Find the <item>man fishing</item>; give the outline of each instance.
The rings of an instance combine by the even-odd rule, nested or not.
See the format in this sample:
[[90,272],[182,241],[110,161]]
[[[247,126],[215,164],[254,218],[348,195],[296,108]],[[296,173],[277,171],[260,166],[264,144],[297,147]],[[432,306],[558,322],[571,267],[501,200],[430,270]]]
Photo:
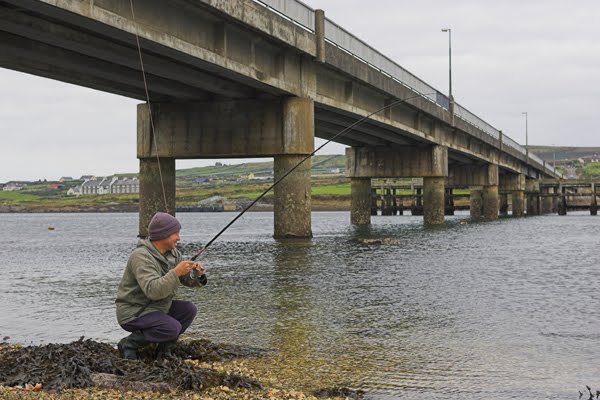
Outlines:
[[200,264],[190,260],[182,260],[182,253],[175,247],[180,239],[179,233],[181,228],[179,221],[168,213],[158,212],[152,218],[148,227],[149,238],[140,240],[130,256],[117,291],[116,306],[117,319],[120,326],[132,334],[120,340],[118,347],[122,357],[126,359],[138,359],[138,349],[148,343],[157,343],[157,357],[170,355],[177,339],[191,324],[197,313],[197,307],[191,302],[173,299],[181,284],[192,287],[204,286],[207,282],[205,271]]

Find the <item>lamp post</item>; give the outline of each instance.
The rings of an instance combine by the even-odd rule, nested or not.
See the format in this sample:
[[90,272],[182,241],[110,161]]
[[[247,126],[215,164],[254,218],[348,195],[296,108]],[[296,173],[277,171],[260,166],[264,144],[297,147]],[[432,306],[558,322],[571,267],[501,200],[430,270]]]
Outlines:
[[528,157],[529,150],[528,145],[528,114],[527,112],[523,112],[521,113],[525,115],[525,120],[526,124],[525,128],[526,139],[525,143],[526,155]]
[[440,30],[443,32],[448,32],[449,48],[449,95],[450,103],[453,103],[452,86],[452,62],[451,41],[451,28],[444,28]]

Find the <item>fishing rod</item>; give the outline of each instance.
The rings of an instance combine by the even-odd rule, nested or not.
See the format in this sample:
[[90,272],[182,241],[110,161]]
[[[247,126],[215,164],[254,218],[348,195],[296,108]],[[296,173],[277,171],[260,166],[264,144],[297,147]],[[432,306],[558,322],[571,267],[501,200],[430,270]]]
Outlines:
[[419,94],[403,99],[399,99],[388,104],[365,116],[343,129],[316,149],[287,171],[247,206],[223,228],[200,250],[190,259],[194,261],[205,252],[208,247],[245,213],[254,205],[259,201],[280,182],[295,170],[303,163],[325,146],[337,138],[359,125],[372,116],[392,107],[415,98],[417,98],[436,93],[430,93],[426,94]]
[[[425,93],[412,96],[394,101],[363,117],[345,128],[324,143],[286,172],[245,208],[222,229],[200,250],[190,260],[194,261],[205,252],[207,248],[244,214],[280,182],[307,160],[312,157],[315,153],[334,140],[360,124],[375,114],[412,99],[435,94],[436,93]],[[135,31],[134,31],[142,74],[148,108],[152,134],[155,148],[157,148],[157,143],[153,120],[152,116],[150,98],[140,43],[134,9],[133,0],[130,0],[130,5],[132,17],[135,24]],[[159,172],[166,211],[168,212],[168,205],[159,161]],[[156,152],[157,160],[159,160],[158,151]]]

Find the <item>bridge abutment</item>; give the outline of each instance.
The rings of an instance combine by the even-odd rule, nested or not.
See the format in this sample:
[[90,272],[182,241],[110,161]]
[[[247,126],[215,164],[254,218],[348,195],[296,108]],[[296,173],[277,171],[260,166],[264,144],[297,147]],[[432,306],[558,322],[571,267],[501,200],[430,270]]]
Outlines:
[[365,179],[376,178],[423,177],[423,207],[425,224],[440,224],[444,223],[445,199],[445,179],[448,173],[447,147],[434,145],[429,147],[419,147],[405,146],[392,148],[388,147],[354,147],[346,149],[346,173],[352,183],[352,203],[351,220],[353,224],[370,224],[370,218],[365,217],[365,213],[370,214],[370,202],[365,197],[367,192]]

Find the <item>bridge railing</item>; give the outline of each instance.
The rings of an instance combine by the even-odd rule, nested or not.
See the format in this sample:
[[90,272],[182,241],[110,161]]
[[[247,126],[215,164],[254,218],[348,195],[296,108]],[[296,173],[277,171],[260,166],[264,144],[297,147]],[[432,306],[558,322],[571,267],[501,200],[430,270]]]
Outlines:
[[[325,17],[325,40],[403,85],[432,102],[445,109],[449,109],[449,98],[439,91],[369,45],[329,19]],[[263,5],[311,32],[315,32],[315,10],[298,0],[253,0],[257,3]],[[500,139],[500,131],[465,108],[455,102],[454,111],[456,116],[467,123],[476,127],[496,140]],[[502,135],[504,142],[520,154],[526,156],[526,149],[505,135]],[[538,161],[543,165],[543,161],[531,153],[529,158]],[[548,173],[555,173],[552,168]]]

